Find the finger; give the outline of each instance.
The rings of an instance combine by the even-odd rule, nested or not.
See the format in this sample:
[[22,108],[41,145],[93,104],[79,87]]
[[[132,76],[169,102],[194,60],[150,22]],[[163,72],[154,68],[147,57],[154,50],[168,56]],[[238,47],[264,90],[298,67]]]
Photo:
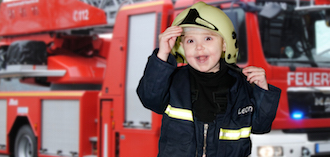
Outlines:
[[249,79],[250,84],[251,83],[265,82],[263,81],[265,81],[264,77],[259,75],[257,75],[252,77]]
[[162,42],[166,43],[170,41],[168,40],[173,40],[175,41],[177,37],[181,35],[181,31],[170,31],[172,32],[167,32],[163,34],[160,34],[159,37],[159,41]]
[[[159,53],[164,54],[169,54],[175,43],[177,37],[181,35],[182,29],[182,28],[177,26],[174,26],[167,28],[165,31],[158,36],[159,40]],[[166,58],[165,56],[164,58]]]
[[250,81],[251,79],[251,78],[255,77],[259,78],[259,76],[262,78],[266,78],[265,73],[264,71],[255,71],[251,72],[247,73],[246,77],[247,75],[247,80]]
[[251,67],[244,68],[242,71],[243,74],[247,76],[248,80],[252,77],[256,75],[265,75],[265,73],[264,69],[256,67],[250,66]]
[[174,33],[172,32],[177,33],[181,33],[182,32],[182,28],[177,26],[175,27],[171,26],[173,27],[170,27],[163,32],[162,34],[165,35],[170,33]]
[[242,71],[243,74],[248,75],[249,73],[261,71],[262,72],[264,72],[264,69],[262,68],[251,66],[244,68]]
[[266,90],[268,90],[268,85],[267,81],[265,77],[260,75],[258,75],[253,77],[248,81],[252,84],[253,83],[262,88]]

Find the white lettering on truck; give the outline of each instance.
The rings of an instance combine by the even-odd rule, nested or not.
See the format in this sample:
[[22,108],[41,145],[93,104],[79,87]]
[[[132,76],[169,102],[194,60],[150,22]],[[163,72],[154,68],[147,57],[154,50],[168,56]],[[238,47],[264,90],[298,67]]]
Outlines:
[[324,97],[326,98],[322,97],[315,97],[315,101],[314,105],[317,106],[323,106],[330,105],[330,97]]
[[287,84],[289,85],[304,86],[328,86],[330,82],[330,73],[324,72],[288,72],[287,75]]
[[11,99],[13,98],[9,99],[9,105],[12,106],[17,106],[18,104],[18,100],[16,99]]
[[86,10],[75,10],[73,13],[73,20],[76,22],[81,21],[85,21],[89,20],[89,10],[85,9]]

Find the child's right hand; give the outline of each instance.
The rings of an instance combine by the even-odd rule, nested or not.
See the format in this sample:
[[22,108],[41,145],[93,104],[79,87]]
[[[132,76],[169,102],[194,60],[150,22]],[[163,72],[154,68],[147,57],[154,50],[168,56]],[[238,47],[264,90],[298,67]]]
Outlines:
[[175,43],[177,37],[180,36],[182,31],[183,31],[181,27],[177,26],[172,26],[168,28],[165,31],[159,35],[159,53],[158,51],[157,57],[166,62],[168,57],[171,52],[171,50],[173,47]]

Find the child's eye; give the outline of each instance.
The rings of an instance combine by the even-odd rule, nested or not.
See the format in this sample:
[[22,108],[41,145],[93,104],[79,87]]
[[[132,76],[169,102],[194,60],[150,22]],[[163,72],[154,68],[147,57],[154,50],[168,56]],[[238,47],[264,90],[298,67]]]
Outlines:
[[208,40],[206,41],[211,40],[213,39],[210,37],[206,37],[205,40]]
[[188,42],[186,43],[193,43],[194,41],[190,39],[186,41]]

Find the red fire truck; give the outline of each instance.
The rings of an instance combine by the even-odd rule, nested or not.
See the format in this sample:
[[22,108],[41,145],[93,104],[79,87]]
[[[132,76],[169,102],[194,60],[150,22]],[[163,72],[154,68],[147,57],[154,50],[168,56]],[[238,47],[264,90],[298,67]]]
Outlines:
[[[143,108],[135,92],[139,80],[143,72],[148,57],[158,45],[158,34],[165,30],[178,13],[193,4],[194,0],[122,1],[98,0],[15,0],[1,2],[0,11],[0,154],[21,157],[77,156],[82,157],[130,157],[135,156],[152,157],[157,156],[161,122],[161,116]],[[251,157],[308,156],[330,156],[330,37],[330,21],[329,0],[275,0],[205,0],[205,2],[220,8],[231,18],[237,32],[240,46],[238,65],[242,67],[253,65],[262,67],[266,70],[269,83],[281,88],[282,92],[279,108],[270,133],[263,135],[251,135],[253,145]]]

